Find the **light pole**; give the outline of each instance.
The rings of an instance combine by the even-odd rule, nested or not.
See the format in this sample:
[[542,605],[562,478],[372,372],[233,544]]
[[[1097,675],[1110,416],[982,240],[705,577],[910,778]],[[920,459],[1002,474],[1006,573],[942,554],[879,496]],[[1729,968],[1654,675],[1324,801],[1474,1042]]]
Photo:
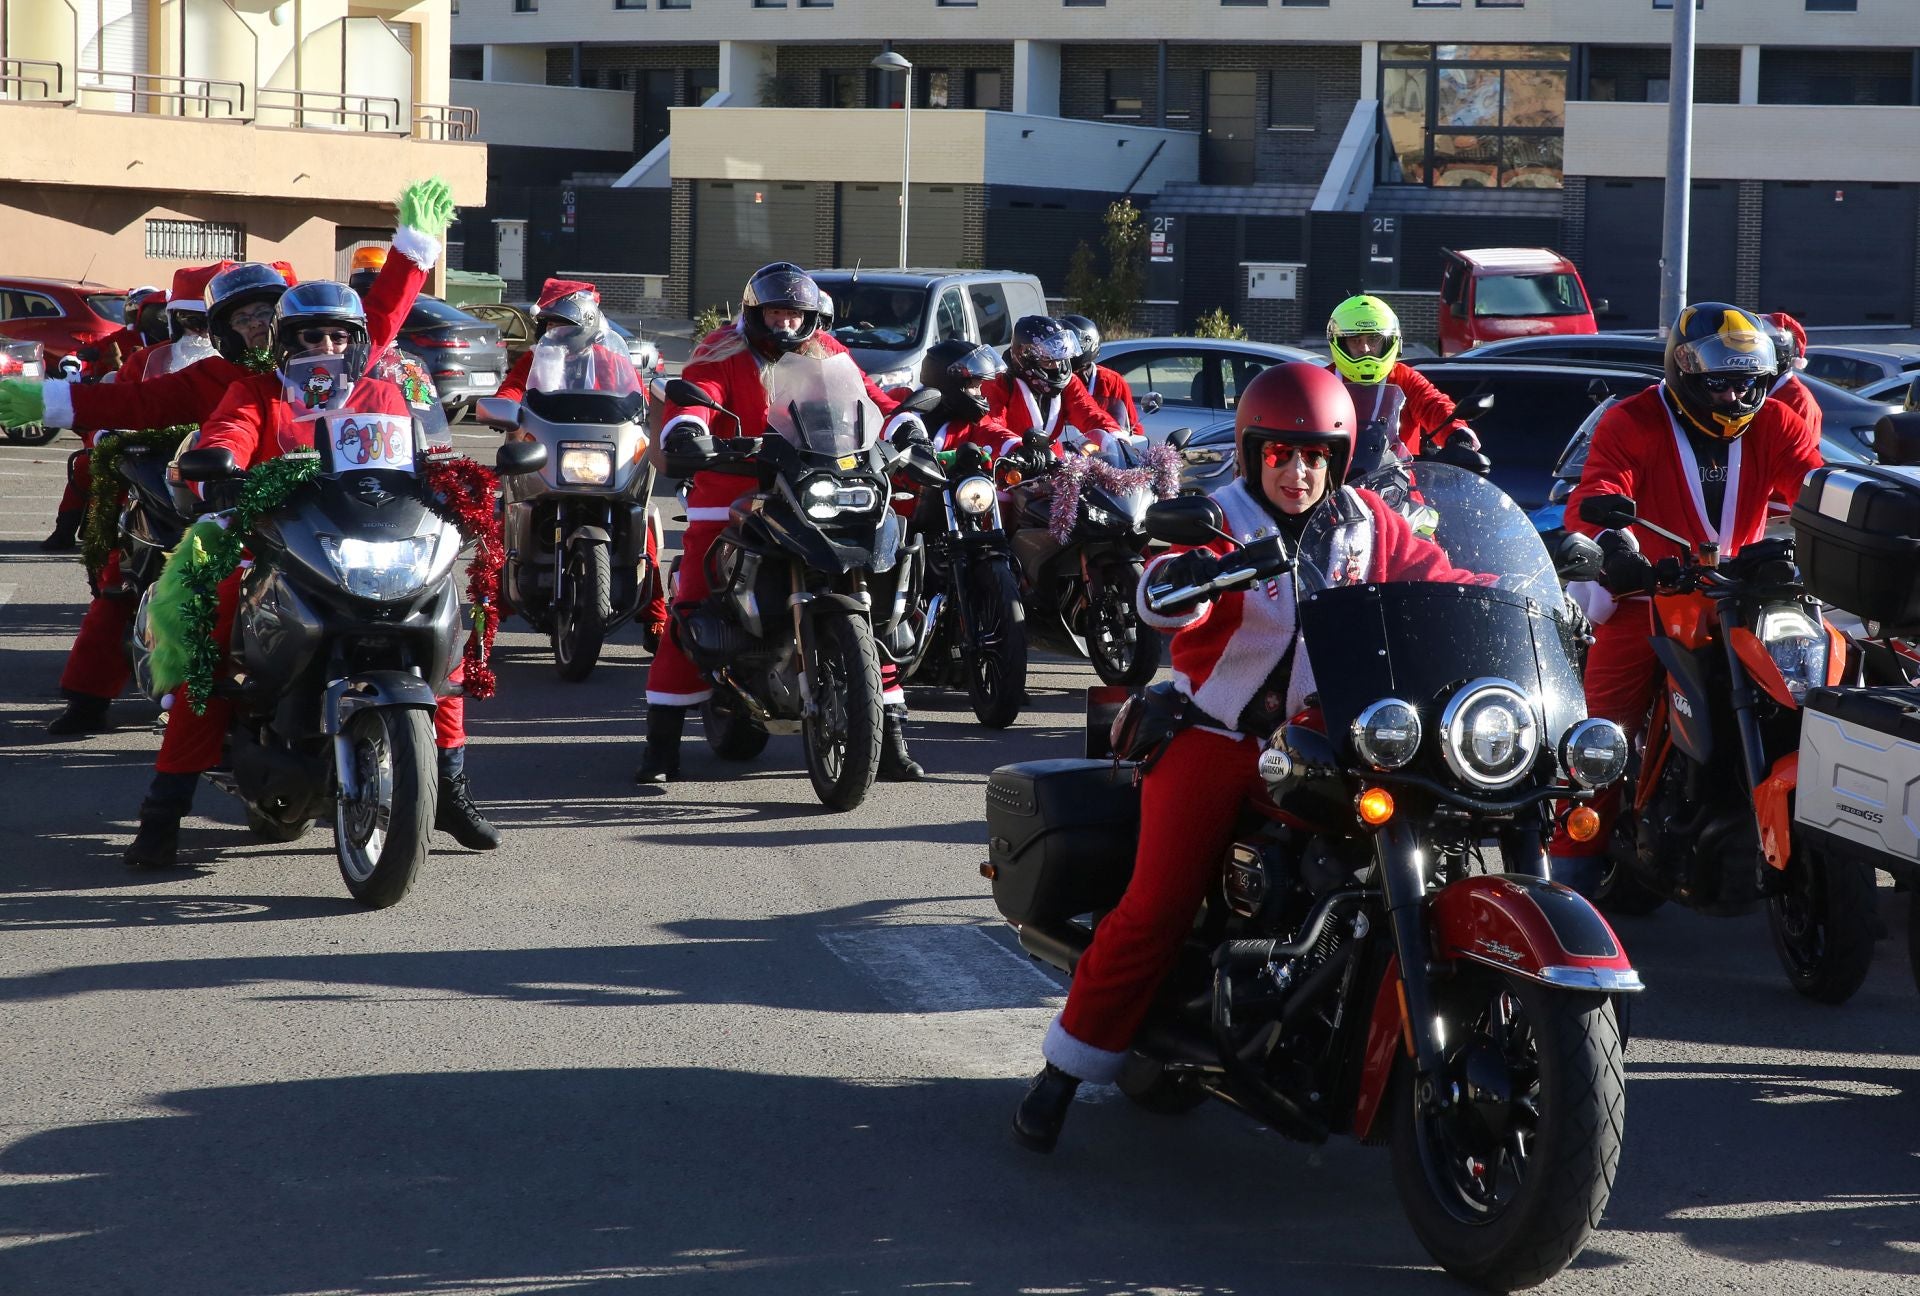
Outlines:
[[897,52],[888,49],[870,63],[873,68],[889,73],[900,73],[904,75],[903,111],[903,153],[900,207],[899,264],[902,270],[908,266],[909,185],[911,148],[912,64]]
[[1675,0],[1668,101],[1669,132],[1666,170],[1659,326],[1663,339],[1677,319],[1687,293],[1694,70],[1695,66],[1695,8],[1693,0]]

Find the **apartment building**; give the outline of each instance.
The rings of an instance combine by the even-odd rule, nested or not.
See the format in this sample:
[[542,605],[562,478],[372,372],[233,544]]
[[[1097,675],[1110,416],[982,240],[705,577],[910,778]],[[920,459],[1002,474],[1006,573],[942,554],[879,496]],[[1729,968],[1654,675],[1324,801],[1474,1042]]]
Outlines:
[[474,139],[474,113],[448,104],[450,0],[0,0],[0,216],[1,272],[123,285],[162,282],[176,265],[226,258],[289,261],[303,276],[342,276],[354,246],[390,237],[396,197],[410,181],[437,175],[449,181],[459,203],[479,208],[486,203],[486,146]]
[[[1611,326],[1655,324],[1672,0],[461,0],[454,22],[454,102],[477,106],[492,153],[493,204],[464,222],[466,262],[526,279],[558,271],[591,275],[673,314],[733,299],[745,269],[775,256],[817,264],[892,264],[896,257],[904,80],[871,65],[887,49],[913,64],[910,261],[1031,269],[1057,294],[1075,244],[1098,237],[1100,211],[1123,194],[1147,211],[1156,235],[1148,325],[1172,328],[1222,306],[1273,336],[1296,336],[1344,294],[1364,287],[1394,296],[1418,331],[1437,293],[1442,247],[1517,244],[1557,246],[1578,261]],[[1915,323],[1920,222],[1920,32],[1913,0],[1703,0],[1699,10],[1691,291],[1834,323]]]

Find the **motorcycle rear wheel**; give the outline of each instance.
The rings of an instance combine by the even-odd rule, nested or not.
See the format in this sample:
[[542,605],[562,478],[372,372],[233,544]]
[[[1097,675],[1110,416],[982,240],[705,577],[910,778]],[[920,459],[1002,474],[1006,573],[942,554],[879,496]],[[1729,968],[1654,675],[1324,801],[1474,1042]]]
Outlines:
[[969,646],[966,681],[969,700],[979,722],[988,728],[1005,729],[1017,719],[1025,702],[1028,647],[1024,610],[1016,580],[1004,559],[975,566],[968,576],[968,618],[973,641]]
[[1087,616],[1086,644],[1089,657],[1100,679],[1108,685],[1138,687],[1150,682],[1160,666],[1161,646],[1159,633],[1139,620],[1135,599],[1141,572],[1137,566],[1128,566],[1113,572],[1097,594],[1093,594]]
[[336,799],[334,822],[337,860],[344,880],[354,899],[371,908],[384,908],[400,902],[410,888],[429,850],[429,838],[437,813],[438,777],[429,710],[383,708],[358,712],[348,720],[344,732],[353,749],[358,795],[350,800],[343,794]]
[[1832,854],[1811,855],[1797,842],[1788,862],[1784,893],[1771,896],[1767,902],[1768,923],[1776,952],[1794,990],[1817,1002],[1837,1005],[1846,1001],[1858,990],[1870,971],[1874,951],[1877,892],[1875,872],[1869,864]]
[[1608,997],[1555,990],[1478,966],[1447,985],[1444,997],[1451,1049],[1436,1084],[1459,1089],[1464,1098],[1447,1109],[1423,1110],[1417,1084],[1399,1085],[1392,1151],[1396,1190],[1413,1229],[1430,1254],[1452,1275],[1496,1292],[1533,1286],[1559,1273],[1582,1250],[1606,1206],[1619,1161],[1625,1112],[1624,1061],[1613,1005]]
[[803,722],[807,770],[817,796],[827,808],[844,812],[861,804],[876,779],[879,762],[883,713],[878,655],[867,620],[838,612],[821,617],[816,623],[816,654],[812,674],[815,709]]
[[756,723],[735,698],[722,698],[723,689],[717,688],[702,705],[703,727],[707,743],[714,754],[725,760],[742,762],[752,760],[761,754],[769,739],[768,731]]
[[552,636],[555,661],[560,678],[572,683],[587,680],[597,663],[612,616],[611,599],[611,557],[607,546],[597,542],[578,543],[567,556],[565,597],[555,601]]

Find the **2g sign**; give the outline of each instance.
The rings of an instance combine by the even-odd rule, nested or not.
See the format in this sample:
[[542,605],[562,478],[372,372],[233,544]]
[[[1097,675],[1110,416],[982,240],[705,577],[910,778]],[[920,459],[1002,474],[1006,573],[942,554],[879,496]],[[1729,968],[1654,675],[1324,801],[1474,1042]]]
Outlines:
[[1366,218],[1368,224],[1365,263],[1363,267],[1363,286],[1368,291],[1394,290],[1399,287],[1399,267],[1402,220],[1397,215],[1371,215]]

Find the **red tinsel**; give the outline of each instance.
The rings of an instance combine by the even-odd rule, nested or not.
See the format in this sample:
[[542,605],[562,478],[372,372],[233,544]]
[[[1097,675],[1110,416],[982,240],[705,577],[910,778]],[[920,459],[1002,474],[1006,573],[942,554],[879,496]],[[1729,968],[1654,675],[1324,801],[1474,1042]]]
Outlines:
[[467,697],[482,701],[494,695],[497,681],[489,663],[498,623],[500,573],[505,562],[496,504],[498,485],[495,472],[470,458],[452,455],[451,446],[433,446],[425,475],[431,507],[476,547],[469,565],[467,595],[474,621],[463,652],[465,671],[463,690]]

